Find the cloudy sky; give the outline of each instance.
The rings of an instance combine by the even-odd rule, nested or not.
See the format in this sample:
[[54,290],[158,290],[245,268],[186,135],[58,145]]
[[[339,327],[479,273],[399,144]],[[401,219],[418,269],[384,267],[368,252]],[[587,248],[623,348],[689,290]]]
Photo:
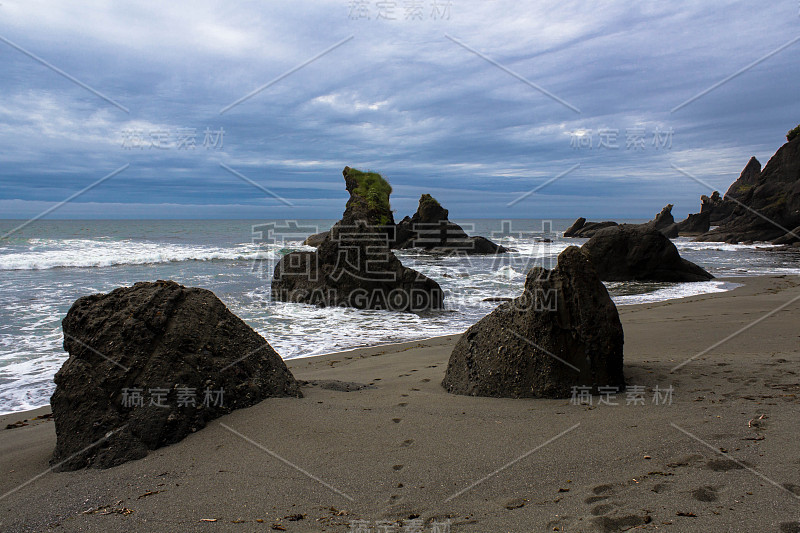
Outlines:
[[699,196],[712,190],[677,170],[724,192],[753,154],[764,164],[800,120],[800,7],[797,1],[667,2],[526,2],[498,0],[326,1],[192,3],[73,1],[2,0],[0,7],[0,217],[29,218],[56,206],[52,218],[331,218],[340,216],[346,197],[340,172],[345,165],[381,172],[393,185],[392,203],[399,216],[412,213],[421,193],[430,192],[451,210],[451,218],[650,217],[667,203],[674,203],[676,216],[699,210]]

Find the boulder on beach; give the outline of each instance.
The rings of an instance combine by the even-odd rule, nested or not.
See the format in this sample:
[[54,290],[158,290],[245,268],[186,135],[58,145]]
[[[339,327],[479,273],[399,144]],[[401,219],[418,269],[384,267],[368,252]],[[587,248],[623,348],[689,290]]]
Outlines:
[[571,246],[559,254],[557,267],[550,271],[537,266],[527,273],[523,295],[501,305],[465,332],[456,345],[451,355],[442,385],[450,393],[467,395],[517,398],[528,397],[561,398],[570,397],[576,387],[587,387],[596,392],[599,387],[624,387],[623,362],[623,330],[616,307],[587,257],[578,247]]
[[339,306],[409,312],[421,312],[443,308],[444,293],[437,282],[412,269],[405,267],[389,248],[394,240],[394,224],[389,203],[390,185],[377,173],[366,173],[345,166],[343,174],[350,197],[343,216],[325,236],[315,252],[292,252],[283,257],[275,267],[271,290],[272,297],[279,301],[302,303],[323,306]]
[[713,276],[697,265],[681,257],[675,245],[660,231],[648,225],[622,225],[604,229],[597,233],[582,246],[582,250],[588,255],[602,281],[649,281],[690,282],[711,280]]
[[421,194],[417,210],[412,217],[405,217],[397,226],[395,243],[393,247],[399,249],[419,248],[434,252],[451,252],[455,251],[467,254],[485,254],[506,253],[507,249],[483,237],[478,236],[472,237],[468,236],[461,226],[452,222],[448,219],[449,213],[438,201],[429,194]]
[[146,456],[149,451],[177,442],[214,419],[237,409],[251,406],[268,397],[301,397],[300,387],[280,357],[262,337],[236,316],[210,291],[198,288],[187,288],[171,281],[137,283],[108,293],[81,297],[73,304],[63,321],[64,345],[70,356],[55,376],[56,389],[51,399],[57,442],[50,464],[59,470],[74,470],[86,467],[108,468]]

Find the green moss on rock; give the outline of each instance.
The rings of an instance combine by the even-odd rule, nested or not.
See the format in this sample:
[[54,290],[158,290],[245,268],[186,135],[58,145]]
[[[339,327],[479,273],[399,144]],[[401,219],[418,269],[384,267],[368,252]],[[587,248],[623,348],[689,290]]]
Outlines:
[[429,194],[422,194],[419,203],[421,208],[423,206],[428,206],[428,205],[436,207],[440,207],[439,202]]
[[[365,199],[370,209],[390,211],[389,197],[392,191],[392,187],[379,173],[371,172],[363,172],[356,169],[350,168],[347,175],[355,179],[358,185],[354,192]],[[382,223],[388,223],[388,221],[380,222]]]

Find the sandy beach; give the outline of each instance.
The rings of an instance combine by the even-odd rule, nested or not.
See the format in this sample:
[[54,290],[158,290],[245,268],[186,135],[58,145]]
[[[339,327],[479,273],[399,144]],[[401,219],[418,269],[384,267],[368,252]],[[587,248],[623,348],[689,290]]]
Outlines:
[[[106,470],[51,473],[48,463],[55,445],[53,422],[43,417],[50,408],[0,417],[0,531],[418,531],[621,531],[631,529],[677,531],[800,531],[800,401],[800,319],[800,277],[773,276],[730,280],[746,285],[729,292],[619,308],[625,334],[626,392],[593,397],[591,401],[475,398],[447,394],[440,385],[456,335],[287,361],[297,380],[305,380],[304,399],[270,399],[222,418],[179,443],[150,453],[149,457]],[[23,419],[28,425],[3,429]]]

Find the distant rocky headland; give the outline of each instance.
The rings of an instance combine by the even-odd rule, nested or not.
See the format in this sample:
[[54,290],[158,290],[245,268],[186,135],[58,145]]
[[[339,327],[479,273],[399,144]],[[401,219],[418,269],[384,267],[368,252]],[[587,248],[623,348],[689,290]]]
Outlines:
[[791,139],[778,149],[763,169],[755,156],[750,159],[737,180],[733,183],[721,199],[718,194],[704,201],[711,222],[719,226],[698,237],[697,241],[709,241],[735,243],[754,241],[770,241],[776,244],[800,244],[800,137],[788,135]]
[[[738,178],[722,196],[717,190],[710,195],[701,195],[701,209],[699,213],[691,214],[683,221],[675,222],[671,212],[672,204],[667,205],[653,220],[643,225],[657,229],[667,237],[692,236],[696,241],[737,243],[768,242],[800,248],[800,126],[787,133],[787,142],[778,149],[764,168],[754,156],[750,158]],[[584,218],[580,218],[564,233],[564,237],[590,238],[605,228],[619,226],[615,221],[589,222]]]

